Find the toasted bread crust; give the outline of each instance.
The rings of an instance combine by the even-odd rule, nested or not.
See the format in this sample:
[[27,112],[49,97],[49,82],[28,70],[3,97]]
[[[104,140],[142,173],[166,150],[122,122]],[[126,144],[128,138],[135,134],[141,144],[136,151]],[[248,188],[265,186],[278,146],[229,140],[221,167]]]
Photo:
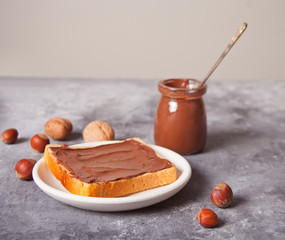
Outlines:
[[[100,197],[115,197],[122,196],[138,192],[157,187],[169,184],[173,182],[177,179],[177,172],[176,168],[174,164],[169,168],[158,171],[146,173],[138,176],[129,178],[106,182],[87,183],[79,180],[79,179],[71,176],[68,169],[66,169],[64,165],[60,164],[52,153],[50,147],[61,146],[59,145],[47,145],[43,157],[48,167],[52,173],[62,184],[68,191],[74,194],[83,196]],[[136,140],[144,144],[145,144],[141,139],[133,138]],[[83,147],[69,147],[72,148],[85,148]]]

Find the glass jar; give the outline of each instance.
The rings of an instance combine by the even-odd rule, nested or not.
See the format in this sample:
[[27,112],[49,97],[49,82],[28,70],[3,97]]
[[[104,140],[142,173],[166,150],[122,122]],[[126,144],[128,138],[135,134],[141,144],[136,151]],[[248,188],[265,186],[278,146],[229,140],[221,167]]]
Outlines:
[[207,85],[205,84],[199,88],[200,82],[194,79],[167,79],[159,82],[158,87],[159,90],[162,95],[158,107],[155,120],[154,135],[155,144],[172,150],[181,154],[191,154],[200,152],[205,147],[207,131],[206,114],[202,96],[206,93]]

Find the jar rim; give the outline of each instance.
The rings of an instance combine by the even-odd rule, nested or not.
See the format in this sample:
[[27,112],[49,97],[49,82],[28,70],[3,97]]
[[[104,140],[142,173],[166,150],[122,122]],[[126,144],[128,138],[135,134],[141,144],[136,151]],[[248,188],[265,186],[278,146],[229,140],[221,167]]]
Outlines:
[[191,78],[170,78],[172,79],[161,80],[158,85],[160,92],[167,95],[176,97],[180,96],[181,97],[198,97],[203,95],[206,93],[207,85],[208,84],[204,84],[200,87],[201,81]]

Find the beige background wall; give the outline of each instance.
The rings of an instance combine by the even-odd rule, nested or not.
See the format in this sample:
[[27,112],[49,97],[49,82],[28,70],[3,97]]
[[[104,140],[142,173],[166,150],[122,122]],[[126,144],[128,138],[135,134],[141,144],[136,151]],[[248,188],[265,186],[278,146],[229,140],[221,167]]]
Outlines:
[[118,0],[114,1],[92,0],[88,1],[72,0],[0,0],[0,76],[39,76],[111,78],[115,77],[126,78],[155,78],[188,77],[202,78],[219,56],[242,23],[247,22],[249,27],[211,78],[218,79],[285,79],[285,66],[284,62],[285,50],[285,1],[281,0],[148,0],[141,1],[135,0]]

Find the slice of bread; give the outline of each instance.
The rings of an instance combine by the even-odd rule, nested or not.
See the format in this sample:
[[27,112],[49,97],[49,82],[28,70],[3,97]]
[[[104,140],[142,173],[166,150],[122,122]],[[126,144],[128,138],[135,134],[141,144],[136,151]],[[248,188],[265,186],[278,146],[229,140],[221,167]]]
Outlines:
[[[74,194],[93,197],[116,197],[123,196],[172,183],[177,180],[177,171],[175,165],[161,156],[139,138],[132,138],[116,143],[108,144],[108,151],[113,152],[108,162],[104,163],[102,159],[92,163],[87,161],[93,161],[88,152],[92,151],[92,156],[97,154],[100,146],[92,147],[73,146],[67,147],[60,145],[51,144],[46,146],[43,158],[52,173],[68,191]],[[138,164],[134,161],[132,152],[127,156],[128,160],[124,160],[124,164],[120,167],[120,162],[121,158],[117,156],[115,148],[121,143],[125,143],[130,144],[131,151],[137,151],[138,147],[140,152],[135,152],[142,162]],[[116,175],[115,179],[108,178],[109,173],[114,170],[112,163],[115,162],[115,170],[120,173],[125,171],[125,169],[132,171],[125,176]],[[148,165],[157,163],[164,164],[161,169],[149,170]],[[67,153],[73,156],[75,151],[80,151],[79,157],[70,157],[66,157]],[[84,178],[80,175],[82,171],[88,172],[89,176]],[[76,161],[80,158],[84,159],[80,162]],[[144,169],[138,169],[140,165]],[[132,148],[132,144],[137,145]],[[100,174],[97,173],[99,168]],[[77,169],[73,168],[75,165]],[[108,165],[110,161],[110,166]]]

